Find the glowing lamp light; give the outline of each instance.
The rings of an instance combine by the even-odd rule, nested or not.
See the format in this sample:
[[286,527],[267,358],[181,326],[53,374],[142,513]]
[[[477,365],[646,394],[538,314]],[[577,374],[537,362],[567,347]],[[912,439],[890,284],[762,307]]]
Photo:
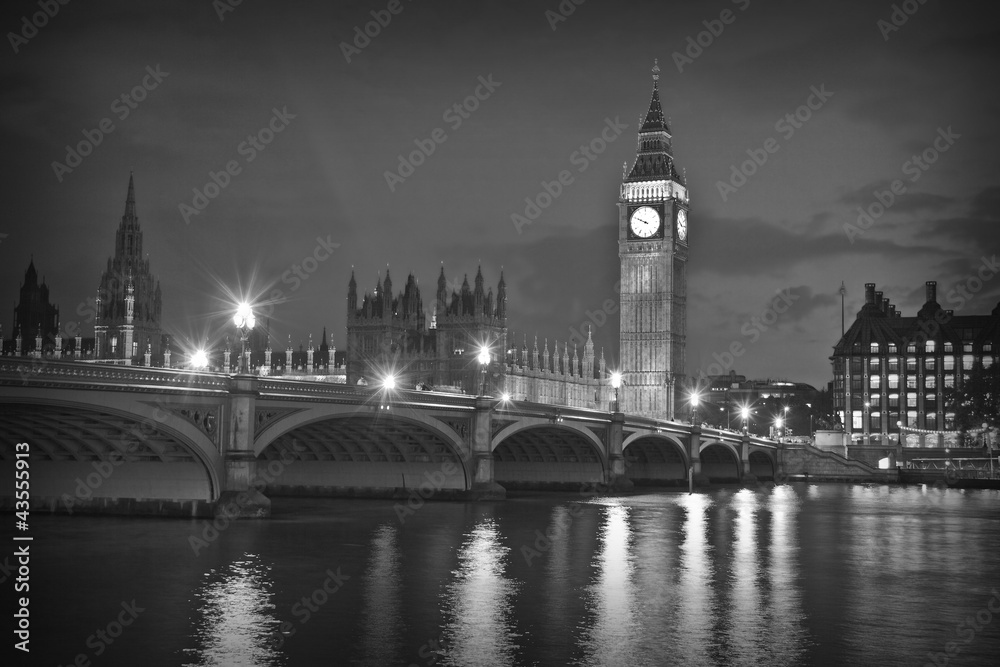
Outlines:
[[750,413],[750,409],[747,407],[742,407],[740,413],[741,411],[741,416],[744,420],[749,418]]
[[693,407],[697,407],[699,405],[700,401],[700,396],[698,393],[694,393],[690,395],[690,400]]
[[395,389],[397,384],[395,376],[391,375],[387,375],[384,379],[382,383],[383,388],[389,390]]
[[191,365],[195,368],[203,368],[208,366],[208,356],[204,349],[199,349],[191,356]]
[[783,423],[782,419],[780,417],[775,420],[775,424],[778,429],[780,429],[782,427],[782,423]]
[[621,385],[622,381],[622,374],[616,371],[611,373],[611,385],[614,389],[618,389]]
[[490,352],[488,347],[483,346],[480,350],[477,358],[478,358],[479,363],[485,365],[489,363],[491,358]]
[[511,400],[511,396],[509,393],[505,392],[501,394],[501,400],[504,402],[508,402]]
[[239,305],[236,313],[234,316],[234,322],[237,328],[243,328],[252,329],[255,325],[255,317],[251,308],[245,301]]

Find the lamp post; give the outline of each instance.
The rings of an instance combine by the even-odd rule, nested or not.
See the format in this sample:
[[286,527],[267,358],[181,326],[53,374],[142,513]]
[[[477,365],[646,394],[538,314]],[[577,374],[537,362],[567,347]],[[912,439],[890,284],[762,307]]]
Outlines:
[[488,347],[484,346],[480,350],[477,358],[480,364],[482,377],[481,395],[486,396],[486,385],[487,369],[491,359],[491,355]]
[[619,397],[619,389],[622,383],[622,376],[620,372],[616,371],[611,373],[611,385],[614,390],[614,395],[613,412],[620,412]]
[[234,323],[240,333],[242,348],[240,368],[240,372],[245,374],[249,372],[248,367],[247,346],[248,334],[253,328],[255,324],[255,317],[251,308],[246,302],[240,304],[234,317]]
[[698,412],[698,408],[700,403],[700,394],[697,392],[693,392],[690,397],[691,409],[691,422],[693,426],[697,421]]
[[989,461],[990,477],[992,479],[994,475],[994,466],[990,441],[990,437],[989,424],[985,422],[982,425],[984,431],[984,435],[986,442],[987,457]]
[[777,437],[779,442],[781,441],[782,437],[782,432],[784,421],[781,416],[775,419],[775,433]]
[[740,411],[743,423],[743,430],[744,434],[748,434],[748,421],[750,414],[750,410],[748,406],[743,406]]

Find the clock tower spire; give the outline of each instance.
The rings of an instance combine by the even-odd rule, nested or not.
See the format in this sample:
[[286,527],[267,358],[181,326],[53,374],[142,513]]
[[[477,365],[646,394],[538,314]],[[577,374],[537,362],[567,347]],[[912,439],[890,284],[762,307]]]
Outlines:
[[624,395],[621,403],[623,411],[659,419],[674,419],[678,397],[677,390],[684,375],[686,336],[686,266],[688,250],[688,192],[675,164],[672,147],[672,135],[662,109],[658,85],[660,69],[655,62],[652,69],[653,87],[650,102],[638,133],[637,154],[633,166],[624,176],[619,199],[619,253],[621,269],[620,296],[620,369],[623,375]]

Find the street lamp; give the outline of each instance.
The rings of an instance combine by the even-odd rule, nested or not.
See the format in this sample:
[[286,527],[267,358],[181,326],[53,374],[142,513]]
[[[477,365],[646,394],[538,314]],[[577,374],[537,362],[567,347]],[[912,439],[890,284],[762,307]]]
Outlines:
[[487,368],[491,360],[491,354],[488,347],[484,346],[481,348],[477,358],[479,363],[480,363],[482,376],[482,386],[481,395],[486,395],[486,384]]
[[208,366],[208,359],[207,354],[204,349],[199,349],[192,355],[190,363],[192,368],[197,369],[203,369]]
[[742,406],[740,411],[743,423],[743,428],[744,434],[748,434],[748,421],[750,414],[750,409],[746,406]]
[[248,364],[247,347],[248,333],[255,325],[255,316],[249,304],[244,302],[240,304],[234,317],[234,323],[240,333],[242,345],[242,349],[240,369],[242,373],[248,373]]
[[782,429],[784,421],[780,416],[775,419],[775,424],[776,434],[780,442],[782,435]]
[[614,390],[614,404],[613,408],[615,412],[620,412],[619,399],[619,389],[622,383],[622,374],[616,370],[611,373],[611,385]]
[[698,409],[701,399],[700,395],[697,391],[690,394],[691,412],[691,422],[693,426],[697,421]]

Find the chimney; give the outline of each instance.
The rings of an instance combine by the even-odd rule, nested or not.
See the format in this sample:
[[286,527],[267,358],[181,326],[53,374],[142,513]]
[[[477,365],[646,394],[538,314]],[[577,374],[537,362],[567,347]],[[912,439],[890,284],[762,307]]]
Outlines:
[[928,281],[925,283],[926,289],[926,302],[936,302],[936,281]]
[[892,304],[888,305],[889,310],[888,314],[890,318],[895,318],[897,315],[896,306]]
[[875,294],[875,283],[865,283],[865,305],[874,304]]
[[873,303],[876,309],[881,313],[883,309],[883,291],[876,291],[874,294],[874,298]]
[[888,298],[883,298],[882,301],[882,312],[887,315],[889,312],[890,307],[889,300]]

